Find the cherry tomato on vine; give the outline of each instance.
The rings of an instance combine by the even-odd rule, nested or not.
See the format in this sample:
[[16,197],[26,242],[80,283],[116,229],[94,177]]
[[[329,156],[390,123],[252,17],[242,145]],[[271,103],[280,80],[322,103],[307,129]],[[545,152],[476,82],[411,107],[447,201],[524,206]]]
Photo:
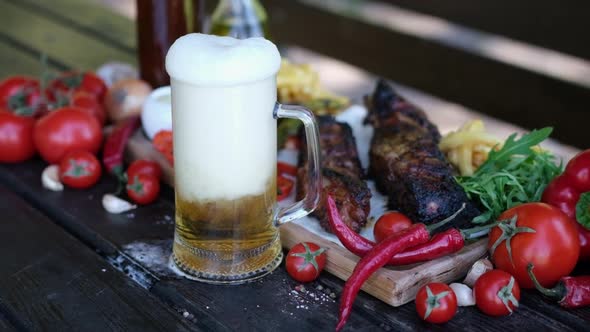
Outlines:
[[106,120],[106,113],[101,103],[91,94],[84,91],[80,91],[73,94],[70,102],[70,106],[77,107],[85,111],[97,119],[101,126],[105,124]]
[[158,163],[148,160],[144,160],[140,159],[132,162],[129,166],[126,171],[128,179],[134,178],[137,175],[144,174],[153,176],[158,179],[162,179],[162,171]]
[[452,319],[457,310],[457,300],[454,291],[447,285],[443,283],[430,283],[419,289],[415,299],[416,310],[421,319],[433,323],[445,323]]
[[511,314],[519,305],[520,295],[520,288],[514,277],[508,273],[498,269],[487,272],[480,276],[475,283],[473,290],[477,307],[484,313],[491,316],[503,316]]
[[35,119],[28,116],[20,116],[8,111],[0,110],[0,162],[9,163],[15,163],[24,161],[30,159],[36,152],[33,140],[33,130],[35,123]]
[[61,93],[66,94],[73,93],[81,91],[89,93],[95,97],[100,102],[102,102],[107,91],[106,85],[102,79],[92,72],[69,72],[63,74],[49,83],[49,90],[55,94]]
[[8,110],[16,110],[25,107],[30,107],[34,109],[39,103],[41,99],[41,95],[38,81],[32,77],[22,76],[11,76],[0,82],[0,108],[4,108]]
[[90,152],[82,150],[76,150],[66,154],[62,159],[59,165],[59,173],[61,182],[68,186],[73,188],[82,189],[91,187],[99,181],[102,172],[100,163],[96,157]]
[[49,163],[58,163],[65,154],[71,151],[78,150],[86,150],[96,155],[102,143],[102,128],[96,119],[85,111],[72,107],[65,107],[50,112],[50,113],[37,121],[33,131],[33,138],[35,145],[43,159]]
[[377,221],[374,227],[373,231],[375,239],[378,243],[382,241],[389,236],[410,227],[412,225],[412,221],[407,217],[401,213],[392,211],[394,212],[387,212],[380,217]]
[[292,278],[300,282],[309,282],[316,279],[324,268],[326,263],[326,257],[325,248],[322,248],[316,244],[311,242],[303,242],[292,247],[289,251],[286,258],[286,267],[287,271]]
[[488,246],[494,266],[499,269],[507,272],[513,276],[522,288],[530,288],[534,286],[527,272],[527,266],[530,261],[535,267],[535,273],[540,283],[545,287],[552,287],[562,277],[568,275],[575,268],[580,252],[580,243],[578,237],[578,232],[573,220],[557,208],[544,203],[525,203],[512,208],[501,214],[497,220],[504,221],[490,230]]
[[590,149],[585,151],[581,152],[572,158],[568,163],[564,172],[574,187],[575,187],[581,192],[586,192],[590,191]]
[[145,174],[138,174],[128,179],[128,183],[126,189],[128,196],[135,202],[142,205],[148,204],[156,200],[158,196],[160,190],[160,186],[159,179],[154,176]]

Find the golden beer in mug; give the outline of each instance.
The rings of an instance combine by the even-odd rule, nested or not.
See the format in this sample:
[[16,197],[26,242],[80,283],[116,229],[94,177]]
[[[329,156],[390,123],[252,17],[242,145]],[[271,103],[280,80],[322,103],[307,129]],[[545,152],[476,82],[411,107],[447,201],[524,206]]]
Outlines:
[[[199,34],[191,34],[180,38],[173,44],[167,56],[166,67],[171,78],[175,174],[176,220],[173,253],[174,263],[192,278],[210,283],[238,283],[265,275],[278,266],[283,258],[277,225],[304,216],[314,210],[319,199],[320,182],[317,126],[311,112],[300,106],[279,105],[276,101],[276,77],[280,64],[280,56],[274,44],[262,38],[242,40]],[[303,121],[309,146],[309,177],[307,194],[303,200],[286,209],[278,209],[276,202],[277,117],[297,118]]]

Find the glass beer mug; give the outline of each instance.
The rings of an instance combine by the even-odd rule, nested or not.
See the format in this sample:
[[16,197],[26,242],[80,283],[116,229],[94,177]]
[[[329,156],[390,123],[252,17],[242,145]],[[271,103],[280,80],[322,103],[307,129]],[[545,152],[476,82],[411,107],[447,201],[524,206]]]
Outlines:
[[[277,226],[282,223],[305,216],[315,209],[319,201],[321,185],[319,171],[319,142],[317,125],[311,112],[300,106],[288,106],[277,103],[276,75],[280,66],[280,56],[274,44],[262,38],[238,39],[199,34],[190,34],[177,39],[166,56],[166,68],[171,78],[176,206],[176,222],[173,249],[173,260],[180,269],[194,279],[212,283],[237,283],[257,278],[269,273],[281,263],[282,253]],[[278,209],[276,201],[277,127],[276,120],[280,117],[300,119],[304,125],[308,147],[308,175],[304,184],[306,197],[287,209]]]

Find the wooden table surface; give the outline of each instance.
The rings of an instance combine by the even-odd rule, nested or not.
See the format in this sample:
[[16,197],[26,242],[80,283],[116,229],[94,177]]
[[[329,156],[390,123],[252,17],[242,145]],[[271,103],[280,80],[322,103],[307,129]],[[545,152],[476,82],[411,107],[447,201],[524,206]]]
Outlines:
[[[167,187],[155,203],[121,215],[110,215],[102,209],[100,201],[103,194],[115,189],[115,179],[106,176],[92,189],[50,192],[41,188],[40,175],[45,165],[40,159],[35,159],[21,164],[0,166],[0,330],[15,331],[178,331],[190,330],[239,331],[296,331],[331,330],[335,326],[338,309],[337,300],[344,284],[330,274],[324,274],[316,281],[303,286],[289,278],[283,266],[261,280],[238,286],[214,286],[186,280],[172,273],[167,266],[173,232],[174,199],[172,189]],[[86,2],[73,0],[0,0],[0,18],[4,25],[0,33],[0,77],[15,74],[38,74],[41,69],[38,59],[41,51],[48,55],[51,69],[58,70],[95,68],[108,60],[136,63],[134,25],[128,19]],[[520,308],[510,317],[489,318],[473,307],[461,308],[453,320],[443,325],[431,325],[418,319],[412,303],[398,308],[392,308],[364,293],[360,294],[346,330],[395,330],[399,331],[432,330],[466,331],[549,330],[569,331],[588,330],[590,309],[564,310],[531,291],[524,291]],[[297,60],[310,62],[319,69],[329,86],[357,97],[368,92],[373,83],[373,76],[359,69],[297,47],[287,47],[287,54]],[[444,131],[451,129],[464,119],[482,116],[455,104],[449,103],[401,86],[401,90],[414,101],[424,106]],[[493,132],[504,135],[516,129],[508,124],[489,119]],[[340,72],[349,84],[330,80],[330,72]],[[577,150],[565,146],[558,151],[566,158]]]

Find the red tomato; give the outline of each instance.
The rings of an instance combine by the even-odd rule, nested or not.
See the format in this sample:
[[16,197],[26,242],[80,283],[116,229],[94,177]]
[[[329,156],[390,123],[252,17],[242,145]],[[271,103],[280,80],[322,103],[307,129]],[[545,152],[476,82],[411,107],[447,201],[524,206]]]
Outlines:
[[579,153],[570,160],[567,165],[564,173],[569,179],[574,187],[575,187],[581,192],[586,192],[590,191],[590,149]]
[[56,93],[60,92],[65,93],[83,91],[95,96],[98,101],[103,102],[107,89],[106,85],[102,79],[92,72],[68,72],[70,73],[65,73],[61,76],[53,80],[50,84],[49,90]]
[[379,218],[374,227],[373,232],[376,242],[381,242],[382,241],[391,235],[399,232],[405,229],[410,227],[412,225],[412,221],[407,217],[401,213],[397,212],[387,212]]
[[86,111],[97,119],[101,126],[105,125],[106,119],[106,113],[103,106],[101,104],[94,96],[87,92],[80,91],[73,94],[71,99],[70,106],[77,107],[82,109]]
[[316,279],[324,268],[326,263],[326,257],[325,248],[322,248],[316,244],[311,242],[304,242],[295,245],[290,249],[286,258],[286,267],[287,271],[292,278],[300,282],[309,282]]
[[33,141],[33,130],[35,123],[35,118],[24,116],[19,116],[7,111],[2,110],[0,113],[0,162],[9,163],[15,163],[27,160],[34,156],[36,150]]
[[154,176],[145,174],[135,175],[133,178],[128,179],[128,183],[126,188],[128,196],[135,202],[142,205],[151,203],[151,202],[155,201],[158,196],[160,189],[159,179]]
[[162,171],[158,163],[148,160],[134,160],[127,169],[127,177],[131,179],[140,174],[145,174],[153,176],[158,179],[162,179]]
[[415,299],[416,310],[421,319],[433,323],[444,323],[452,319],[457,310],[457,300],[454,291],[447,285],[443,283],[430,283],[419,289]]
[[501,214],[498,219],[504,221],[490,231],[488,246],[492,256],[492,260],[496,268],[503,270],[513,275],[520,286],[524,288],[533,288],[533,284],[527,272],[527,266],[529,262],[534,264],[536,276],[544,287],[552,287],[560,278],[569,274],[575,266],[580,252],[580,244],[578,238],[578,232],[574,221],[557,208],[544,203],[526,203],[510,209]]
[[59,165],[59,173],[61,182],[70,187],[79,189],[88,188],[97,183],[100,178],[102,172],[100,163],[96,157],[88,151],[80,150],[76,150],[68,153],[63,157]]
[[65,107],[51,112],[46,116],[37,121],[33,133],[33,138],[37,149],[44,160],[49,163],[58,163],[67,152],[77,150],[85,150],[90,152],[96,154],[100,148],[102,141],[102,133],[101,126],[95,118],[86,112],[77,108],[69,107]]
[[559,208],[570,217],[575,219],[576,205],[580,197],[580,193],[573,187],[571,181],[564,175],[556,177],[553,181],[551,181],[543,193],[542,201]]
[[12,76],[0,82],[0,108],[5,108],[9,110],[15,110],[24,107],[35,107],[40,103],[41,97],[38,81],[32,77],[20,76]]
[[294,183],[293,181],[280,175],[277,178],[277,201],[281,201],[288,197],[293,189]]
[[520,288],[513,276],[506,272],[495,269],[487,272],[480,276],[475,283],[473,290],[477,307],[484,313],[491,316],[503,316],[511,314],[519,305],[520,295]]
[[173,155],[173,136],[172,131],[168,130],[162,130],[157,133],[154,137],[152,143],[155,149],[165,156],[165,157],[172,165],[174,164]]

